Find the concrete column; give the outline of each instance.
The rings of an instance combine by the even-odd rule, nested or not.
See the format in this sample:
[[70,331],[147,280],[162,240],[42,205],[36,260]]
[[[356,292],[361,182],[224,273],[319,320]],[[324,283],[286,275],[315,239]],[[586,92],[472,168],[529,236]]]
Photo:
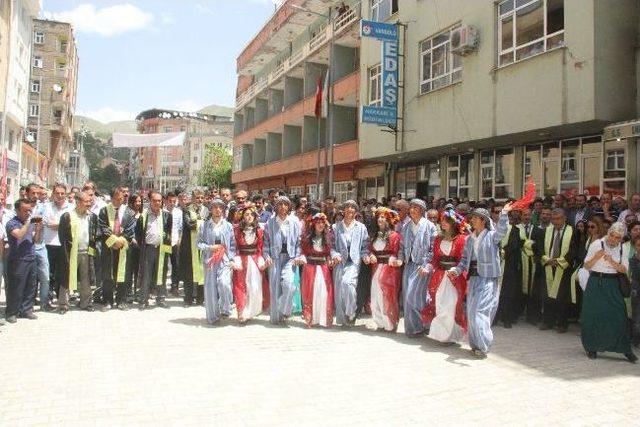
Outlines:
[[256,125],[262,122],[267,119],[268,115],[268,101],[265,99],[261,99],[256,99],[255,115],[254,120]]
[[284,105],[284,90],[272,89],[269,92],[268,117],[271,117],[282,112]]
[[266,159],[266,139],[255,139],[253,149],[253,165],[255,166],[264,164]]
[[282,134],[276,133],[268,133],[266,143],[266,163],[272,162],[278,160],[282,159]]

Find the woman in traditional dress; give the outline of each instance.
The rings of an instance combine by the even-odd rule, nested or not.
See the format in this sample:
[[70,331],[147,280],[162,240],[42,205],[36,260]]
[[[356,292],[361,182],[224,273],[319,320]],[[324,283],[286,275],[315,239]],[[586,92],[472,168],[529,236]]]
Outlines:
[[630,362],[634,363],[638,360],[632,350],[625,303],[619,287],[619,275],[627,273],[629,266],[629,257],[628,250],[621,244],[625,234],[625,226],[621,223],[615,223],[610,227],[606,236],[593,242],[590,246],[585,259],[584,268],[590,272],[582,303],[581,322],[581,340],[588,357],[592,359],[597,358],[597,352],[609,351],[623,354]]
[[306,223],[301,243],[302,256],[300,261],[303,265],[301,285],[302,303],[302,316],[308,327],[315,325],[330,327],[333,320],[333,283],[330,268],[331,255],[330,226],[325,213],[316,213]]
[[236,255],[234,259],[234,264],[242,268],[233,272],[233,294],[236,305],[238,320],[241,325],[250,319],[260,314],[263,308],[263,285],[267,281],[264,274],[265,264],[262,256],[263,242],[263,230],[259,227],[257,212],[254,205],[248,204],[242,207],[242,218],[238,224],[234,226],[234,234],[236,242]]
[[401,237],[394,229],[399,220],[398,214],[390,209],[380,207],[375,212],[375,217],[372,223],[373,231],[371,239],[369,262],[371,273],[371,309],[372,317],[378,329],[383,329],[388,332],[395,332],[397,328],[399,319],[399,310],[398,297],[402,282],[402,262],[398,259]]
[[428,268],[433,273],[428,285],[428,302],[423,312],[423,320],[425,325],[429,325],[429,338],[445,343],[464,341],[467,331],[467,322],[463,304],[466,293],[467,283],[466,275],[459,275],[452,279],[446,274],[449,269],[458,265],[462,257],[466,241],[466,224],[463,217],[459,216],[452,207],[442,211],[440,222],[441,234],[435,240],[433,257]]

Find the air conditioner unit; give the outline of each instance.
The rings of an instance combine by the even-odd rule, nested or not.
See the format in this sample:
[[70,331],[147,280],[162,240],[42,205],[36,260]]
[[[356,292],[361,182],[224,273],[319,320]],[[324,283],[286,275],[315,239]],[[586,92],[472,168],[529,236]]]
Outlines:
[[479,42],[479,35],[477,29],[472,26],[462,26],[452,31],[451,40],[451,52],[458,55],[465,56],[474,51],[477,50]]

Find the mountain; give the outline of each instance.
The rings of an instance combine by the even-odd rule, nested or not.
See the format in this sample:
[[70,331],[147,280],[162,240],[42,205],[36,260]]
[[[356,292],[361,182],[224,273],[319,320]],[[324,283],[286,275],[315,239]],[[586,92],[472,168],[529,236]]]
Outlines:
[[134,120],[118,121],[111,122],[106,124],[85,116],[74,116],[74,131],[79,131],[84,124],[85,128],[96,135],[109,138],[113,132],[125,133],[136,133],[136,123]]
[[210,105],[205,107],[198,111],[200,113],[233,118],[234,116],[234,108],[215,105]]

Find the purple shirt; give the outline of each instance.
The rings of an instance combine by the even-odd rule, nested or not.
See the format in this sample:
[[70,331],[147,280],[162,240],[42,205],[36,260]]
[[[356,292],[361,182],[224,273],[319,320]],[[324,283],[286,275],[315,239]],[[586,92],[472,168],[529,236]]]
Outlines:
[[7,235],[7,239],[9,243],[9,249],[8,262],[10,263],[14,261],[30,261],[35,260],[35,246],[33,240],[33,224],[29,225],[29,230],[23,239],[19,240],[12,235],[12,231],[23,227],[24,223],[16,216],[9,221],[6,226]]

